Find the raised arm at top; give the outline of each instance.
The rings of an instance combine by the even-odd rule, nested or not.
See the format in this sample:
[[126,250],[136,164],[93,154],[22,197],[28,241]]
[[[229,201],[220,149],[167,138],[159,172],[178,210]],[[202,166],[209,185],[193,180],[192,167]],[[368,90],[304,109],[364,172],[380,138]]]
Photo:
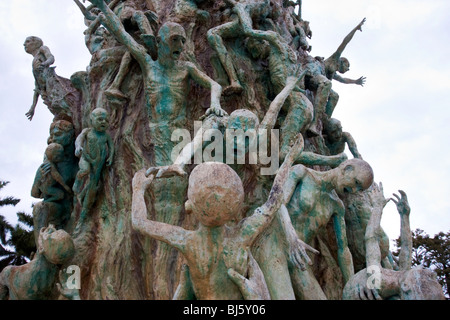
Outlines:
[[267,201],[260,207],[256,209],[254,214],[241,222],[241,233],[244,238],[244,242],[251,244],[256,238],[269,224],[272,220],[275,214],[281,206],[284,200],[284,187],[289,175],[289,171],[298,153],[302,152],[304,145],[303,135],[299,134],[297,139],[286,156],[284,161],[276,175]]
[[271,103],[268,110],[265,115],[259,127],[261,129],[268,129],[268,130],[272,129],[275,125],[279,112],[288,96],[290,95],[292,91],[296,86],[299,81],[305,76],[307,70],[301,70],[300,65],[296,70],[293,75],[287,77],[285,86],[283,89],[275,98]]
[[136,42],[133,38],[125,29],[120,20],[117,16],[106,3],[102,0],[88,0],[91,2],[101,10],[104,16],[102,19],[102,22],[106,27],[122,44],[126,46],[133,56],[139,63],[142,69],[145,69],[148,62],[153,60],[146,58],[150,56],[149,55],[146,50],[145,47]]
[[144,196],[147,189],[151,184],[154,178],[154,174],[147,177],[145,175],[145,168],[135,173],[132,182],[132,187],[133,191],[132,198],[132,225],[134,229],[147,236],[149,236],[157,240],[162,241],[174,247],[183,252],[185,247],[185,242],[189,231],[177,226],[150,220],[147,217],[147,208]]
[[338,48],[333,55],[333,56],[337,56],[335,57],[340,58],[341,55],[350,41],[351,41],[357,30],[362,31],[362,25],[365,23],[366,19],[365,17],[350,33],[346,36]]

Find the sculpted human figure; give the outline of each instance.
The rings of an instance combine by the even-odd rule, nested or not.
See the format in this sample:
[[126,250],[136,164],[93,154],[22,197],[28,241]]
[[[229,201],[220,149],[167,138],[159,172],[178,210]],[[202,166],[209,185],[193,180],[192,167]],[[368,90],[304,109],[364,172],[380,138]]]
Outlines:
[[150,173],[150,177],[145,178],[145,170],[138,171],[133,179],[132,223],[134,228],[145,235],[167,243],[173,246],[183,254],[188,264],[194,292],[197,299],[243,299],[242,293],[229,277],[227,272],[231,268],[242,275],[246,275],[248,266],[248,251],[258,237],[270,223],[281,204],[283,199],[283,186],[287,178],[289,169],[297,155],[303,148],[303,139],[301,134],[286,157],[276,176],[269,196],[265,203],[256,209],[253,214],[233,226],[226,223],[239,216],[244,198],[244,191],[241,179],[228,165],[218,162],[206,162],[198,165],[192,172],[189,178],[188,199],[185,206],[188,212],[192,212],[199,221],[199,226],[197,230],[193,231],[147,219],[147,209],[144,197],[145,192],[153,180],[158,168]]
[[109,166],[112,164],[114,152],[114,145],[110,136],[106,131],[109,126],[109,114],[105,109],[97,108],[91,112],[90,121],[91,119],[91,127],[84,129],[77,138],[75,142],[75,156],[80,157],[79,168],[73,188],[73,190],[82,208],[79,220],[79,225],[83,222],[88,211],[94,203],[99,187],[99,183],[104,165]]
[[[294,232],[287,233],[287,225],[291,223],[289,216],[283,204],[277,214],[275,219],[258,240],[258,245],[254,249],[254,255],[264,275],[272,299],[295,299],[288,268],[288,260],[297,268],[302,269],[306,263],[311,263],[306,251],[318,252],[299,240]],[[273,128],[282,105],[301,78],[301,74],[296,77],[292,76],[288,77],[285,87],[272,102],[267,113],[261,123],[256,115],[246,109],[239,109],[230,114],[230,116],[217,119],[213,114],[203,121],[202,128],[196,135],[191,143],[187,144],[180,153],[172,165],[160,167],[156,176],[157,178],[176,174],[183,175],[185,167],[198,152],[209,148],[212,134],[217,131],[207,129],[216,129],[243,130],[244,134],[254,130],[264,132]],[[256,187],[252,192],[246,193],[247,212],[252,213],[255,208],[266,199],[272,183],[272,175],[260,175],[261,162],[256,160],[256,164],[249,166],[241,164],[230,164],[241,177],[242,181],[246,184],[256,178]],[[313,165],[328,165],[334,167],[346,159],[345,155],[334,156],[330,157],[314,154],[310,152],[303,152],[294,160],[301,163]],[[233,145],[233,154],[249,152],[249,144],[242,145],[238,142]],[[224,153],[224,160],[214,160],[226,162],[227,157]],[[261,134],[257,139],[265,139]],[[153,167],[147,173],[153,172]],[[229,139],[226,133],[224,138]]]
[[40,95],[44,102],[48,107],[51,113],[55,116],[55,120],[65,119],[66,120],[72,118],[71,104],[76,103],[76,95],[74,95],[75,89],[70,87],[70,81],[56,75],[54,67],[50,67],[55,61],[54,57],[51,53],[48,47],[44,45],[41,38],[34,36],[26,37],[24,44],[25,51],[33,56],[32,67],[33,75],[35,79],[35,86],[32,105],[26,115],[31,122],[33,118],[39,97]]
[[53,224],[40,230],[38,241],[38,249],[33,259],[29,263],[19,266],[8,266],[4,268],[0,274],[0,300],[31,300],[56,299],[55,292],[60,266],[71,259],[74,255],[75,249],[73,241],[70,235],[63,230],[56,230]]
[[[210,107],[206,113],[212,112],[221,117],[225,114],[220,105],[221,86],[200,70],[193,63],[180,60],[180,56],[183,50],[186,37],[184,28],[177,23],[167,22],[160,27],[157,38],[158,54],[158,59],[154,61],[146,48],[135,41],[126,31],[118,18],[109,8],[103,0],[93,0],[92,2],[104,13],[106,26],[120,42],[124,44],[138,62],[142,70],[146,105],[150,122],[150,132],[154,149],[154,166],[161,166],[172,164],[170,156],[175,145],[171,140],[172,132],[176,129],[187,127],[187,98],[191,80],[202,86],[211,90]],[[183,200],[187,186],[187,181],[181,177],[172,178],[156,181],[153,185],[155,204],[159,207],[157,220],[171,224],[178,224],[183,206]],[[166,280],[169,276],[169,263],[171,247],[163,243],[158,245],[157,254],[158,258],[155,262],[155,285],[157,299],[168,299],[170,295]]]
[[340,121],[334,118],[331,118],[326,122],[324,131],[325,141],[328,149],[332,155],[338,154],[344,152],[346,144],[347,145],[354,158],[363,159],[357,148],[357,146],[351,134],[342,130],[342,126]]
[[[247,47],[253,56],[257,55],[260,58],[264,58],[266,53],[269,60],[270,79],[276,93],[278,94],[285,87],[287,77],[295,72],[300,66],[296,52],[291,47],[279,34],[273,31],[265,31],[253,29],[250,22],[245,20],[247,13],[239,3],[235,3],[235,9],[242,25],[241,27],[244,35],[251,38],[247,43]],[[283,158],[286,153],[291,140],[295,137],[298,132],[305,133],[311,123],[313,116],[313,106],[304,93],[299,81],[294,89],[286,100],[286,116],[281,122],[281,157]],[[255,41],[250,40],[255,39]]]
[[331,117],[339,98],[338,94],[332,89],[332,81],[333,79],[346,84],[353,83],[363,86],[365,82],[365,78],[361,76],[358,80],[353,80],[341,77],[336,72],[342,73],[342,74],[348,71],[350,66],[349,61],[345,58],[341,56],[344,50],[355,34],[358,30],[362,31],[362,26],[365,22],[365,17],[344,39],[336,51],[327,59],[308,57],[305,67],[309,72],[306,77],[305,85],[309,89],[315,92],[314,104],[315,112],[315,116],[313,122],[313,127],[316,132],[319,131],[317,127],[317,121],[325,115],[329,118]]
[[251,29],[253,24],[252,19],[263,20],[269,16],[271,8],[269,0],[242,0],[238,2],[227,0],[226,2],[234,6],[235,10],[240,10],[241,12],[243,22],[240,22],[238,17],[234,17],[231,21],[215,27],[209,30],[207,34],[208,41],[212,48],[217,52],[219,59],[229,78],[230,85],[224,88],[224,95],[228,95],[240,93],[243,89],[235,70],[232,59],[224,43],[224,39],[240,37],[244,35],[242,24],[246,24]]
[[[351,194],[347,193],[343,196],[341,198],[345,206],[345,219],[348,243],[352,256],[355,272],[358,272],[366,267],[366,245],[364,240],[366,229],[372,215],[373,205],[371,199],[374,192],[374,188],[379,188],[375,182],[371,187],[363,191]],[[389,269],[394,269],[396,266],[392,254],[389,249],[389,238],[382,228],[380,228],[379,235],[380,244],[379,245],[381,251],[382,263],[383,267]]]
[[47,203],[64,199],[64,191],[60,188],[62,187],[67,193],[72,194],[71,188],[65,183],[64,179],[58,171],[57,164],[64,160],[64,149],[62,145],[54,143],[50,143],[45,150],[45,159],[43,165],[49,165],[49,172],[42,174],[41,167],[37,170],[31,193],[34,198],[43,198]]
[[[48,161],[44,161],[39,167],[36,173],[35,179],[31,191],[31,195],[36,198],[42,198],[43,194],[39,189],[42,177],[47,177],[51,181],[51,170],[55,171],[55,167],[65,185],[72,188],[78,168],[77,159],[74,154],[74,148],[75,132],[73,124],[65,120],[56,120],[50,126],[50,135],[48,139],[48,145],[53,144],[62,146],[63,150],[62,155],[62,159],[52,164]],[[35,204],[33,208],[33,221],[35,240],[37,242],[41,228],[46,227],[51,223],[58,229],[65,228],[70,217],[70,213],[72,210],[72,192],[62,192],[63,198],[56,201],[42,201]]]
[[[343,276],[344,283],[348,281],[354,273],[352,257],[347,241],[345,221],[345,208],[337,194],[353,193],[369,188],[373,181],[373,171],[369,164],[363,160],[357,159],[351,159],[343,162],[336,168],[326,171],[317,171],[300,164],[292,167],[289,178],[285,186],[288,197],[286,198],[288,211],[294,228],[300,240],[310,245],[321,228],[325,227],[331,220],[335,231],[338,249],[337,254],[337,261]],[[294,286],[296,297],[300,299],[327,299],[311,270],[307,267],[307,273],[297,269],[291,269],[291,276]]]
[[46,78],[48,75],[48,68],[55,62],[55,58],[51,53],[49,48],[43,45],[43,41],[39,38],[34,36],[26,37],[24,44],[25,51],[33,56],[32,69],[35,80],[35,86],[32,106],[26,114],[29,120],[32,120],[38,100],[40,95],[46,95],[47,88],[46,87]]
[[[372,191],[372,201],[374,209],[366,230],[365,236],[366,248],[366,261],[367,267],[354,275],[346,284],[343,291],[343,300],[388,300],[392,299],[409,300],[445,300],[442,289],[437,280],[437,276],[432,270],[423,268],[420,266],[411,268],[412,254],[412,237],[409,220],[410,208],[406,193],[399,189],[400,196],[394,194],[395,198],[385,199],[383,193],[381,184]],[[381,233],[380,223],[383,209],[386,204],[390,199],[396,204],[401,220],[401,232],[400,236],[401,246],[401,250],[399,258],[399,271],[383,268],[381,262],[381,252],[379,244]]]

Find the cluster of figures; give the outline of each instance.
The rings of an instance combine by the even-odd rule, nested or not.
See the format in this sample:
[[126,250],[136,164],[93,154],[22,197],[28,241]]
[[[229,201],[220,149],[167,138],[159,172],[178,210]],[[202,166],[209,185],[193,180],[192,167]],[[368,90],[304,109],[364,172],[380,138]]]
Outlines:
[[[38,169],[32,190],[33,197],[45,199],[33,209],[38,252],[33,260],[25,266],[8,268],[0,274],[0,298],[27,299],[48,297],[56,280],[58,268],[72,259],[77,249],[70,237],[80,237],[102,191],[101,181],[106,167],[115,166],[118,142],[108,133],[114,105],[137,99],[127,94],[132,84],[133,62],[139,66],[152,149],[151,167],[132,172],[131,226],[134,230],[157,241],[153,284],[156,299],[326,299],[330,297],[314,270],[315,256],[326,253],[337,260],[343,288],[336,296],[345,299],[442,299],[443,295],[434,272],[421,268],[411,268],[411,233],[409,225],[410,210],[405,192],[386,200],[381,184],[375,183],[372,168],[361,156],[351,135],[343,131],[340,121],[331,117],[340,96],[332,89],[332,80],[363,85],[366,78],[348,79],[339,75],[349,70],[349,61],[340,56],[357,31],[362,29],[365,18],[346,36],[336,51],[327,59],[309,56],[311,48],[307,40],[312,35],[308,21],[301,19],[301,1],[261,0],[177,0],[164,8],[161,1],[95,0],[88,7],[74,0],[85,16],[85,40],[93,58],[87,72],[92,77],[108,64],[112,56],[119,57],[120,67],[111,74],[112,81],[99,81],[100,97],[95,102],[85,72],[74,74],[69,85],[53,71],[54,58],[38,37],[28,37],[24,49],[34,56],[33,71],[36,81],[35,98],[27,116],[32,119],[39,94],[55,116],[43,163]],[[190,166],[193,156],[211,146],[214,131],[208,129],[264,132],[273,129],[280,129],[279,168],[274,176],[261,174],[264,161],[257,161],[253,164],[225,164],[225,158]],[[232,40],[244,45],[248,58],[265,69],[273,96],[262,118],[249,109],[235,109],[229,115],[221,105],[225,98],[247,94],[252,88],[237,66]],[[189,127],[188,99],[191,81],[210,91],[209,105],[202,118],[202,127],[173,161],[171,154],[175,146],[170,136],[175,129]],[[395,203],[401,218],[401,254],[397,262],[389,250],[389,241],[380,226],[382,210],[391,199]],[[218,22],[203,35],[213,54],[211,61],[218,80],[213,80],[203,69],[195,43],[200,26],[210,25],[212,21]],[[173,247],[180,253],[183,263],[176,278],[179,282],[172,296],[169,287],[171,252]],[[334,253],[316,237],[330,225],[333,231]],[[307,150],[316,137],[323,138],[326,154]],[[59,293],[69,298],[79,298],[79,292],[65,288],[62,274]],[[183,216],[192,213],[197,225],[180,226]],[[134,145],[132,133],[127,132],[124,139],[128,145]],[[267,144],[267,135],[257,135],[258,145]],[[29,285],[38,277],[44,277],[46,281],[37,282],[31,291]],[[354,158],[348,159],[343,151],[347,145]],[[248,151],[248,144],[234,146]],[[276,22],[281,18],[285,23],[281,26]]]

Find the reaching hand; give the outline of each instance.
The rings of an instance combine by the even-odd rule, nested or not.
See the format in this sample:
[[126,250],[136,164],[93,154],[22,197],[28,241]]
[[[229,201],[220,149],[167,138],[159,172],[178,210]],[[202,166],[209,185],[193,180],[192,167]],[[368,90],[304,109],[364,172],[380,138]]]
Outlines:
[[30,121],[31,121],[34,115],[35,110],[33,109],[35,108],[30,108],[30,110],[25,114]]
[[407,197],[406,193],[402,190],[399,190],[399,192],[401,196],[401,199],[398,195],[394,194],[392,195],[397,199],[389,198],[396,204],[397,208],[397,209],[400,215],[409,215],[410,213],[410,208]]
[[220,117],[222,117],[228,115],[228,113],[219,106],[215,105],[212,105],[211,107],[207,109],[203,118],[205,118],[211,114],[214,114]]
[[360,300],[383,300],[376,289],[370,289],[366,286],[361,286],[363,287],[359,287],[358,292]]
[[69,289],[67,286],[68,277],[67,274],[66,269],[61,269],[59,273],[59,277],[60,283],[56,283],[57,288],[61,295],[70,300],[81,300],[78,289]]
[[248,271],[249,277],[248,279],[234,270],[233,268],[228,269],[228,275],[233,282],[237,285],[243,296],[245,300],[270,300],[270,294],[268,290],[267,285],[265,281],[264,276],[258,264],[252,255],[250,251],[248,251],[249,269]]
[[362,31],[362,25],[365,23],[366,19],[365,17],[359,24],[356,28],[358,29],[356,30]]
[[373,207],[384,208],[384,207],[390,200],[391,199],[386,199],[384,196],[382,183],[380,181],[379,186],[374,182],[372,188],[368,193],[369,198],[371,203]]
[[294,242],[288,244],[289,248],[289,259],[292,265],[297,266],[302,270],[306,270],[305,261],[308,265],[312,265],[312,262],[307,253],[307,250],[315,254],[319,254],[319,251],[310,246],[299,239],[297,237]]
[[367,78],[363,76],[361,77],[355,81],[355,84],[359,85],[364,86],[366,79]]
[[169,166],[152,167],[147,170],[145,174],[146,178],[147,177],[153,174],[157,179],[160,178],[165,178],[175,176],[186,176],[187,174],[184,170],[183,166],[179,164],[173,164]]
[[132,186],[133,190],[141,190],[145,191],[151,184],[154,178],[154,175],[150,175],[148,178],[146,175],[146,170],[144,169],[140,169],[142,170],[137,171],[134,176],[132,180]]

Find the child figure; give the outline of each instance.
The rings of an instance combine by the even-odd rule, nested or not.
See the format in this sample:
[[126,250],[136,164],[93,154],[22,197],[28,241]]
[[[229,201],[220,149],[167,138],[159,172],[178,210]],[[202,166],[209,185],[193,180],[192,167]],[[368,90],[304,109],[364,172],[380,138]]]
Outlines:
[[146,235],[169,244],[181,252],[186,259],[189,270],[195,297],[203,300],[242,299],[246,292],[242,292],[232,279],[232,274],[236,272],[244,276],[248,274],[251,258],[248,252],[255,240],[271,222],[275,214],[280,207],[284,198],[283,187],[287,179],[290,168],[294,160],[303,148],[303,139],[301,134],[286,157],[275,178],[267,201],[250,216],[233,225],[227,223],[239,215],[244,196],[244,191],[242,182],[236,172],[227,165],[219,162],[208,162],[198,165],[192,172],[189,179],[188,200],[185,204],[186,212],[193,212],[200,222],[197,230],[193,231],[169,224],[148,220],[147,215],[147,209],[144,196],[159,168],[154,168],[149,177],[145,177],[145,170],[138,171],[133,178],[132,223],[135,229]]
[[31,193],[33,197],[39,198],[43,198],[45,202],[55,202],[64,198],[64,191],[60,189],[59,185],[63,187],[69,194],[72,194],[72,190],[65,182],[58,170],[56,164],[64,160],[64,149],[62,145],[55,143],[51,143],[46,147],[45,154],[46,158],[43,164],[49,166],[49,171],[43,174],[40,168],[37,171]]
[[106,131],[109,125],[109,114],[104,108],[97,108],[92,111],[90,117],[92,128],[85,128],[77,138],[75,142],[75,156],[80,157],[79,168],[73,188],[75,194],[82,207],[80,218],[81,223],[84,219],[86,214],[93,204],[98,190],[98,186],[100,178],[104,165],[110,166],[113,160],[114,148],[113,142],[110,136]]

